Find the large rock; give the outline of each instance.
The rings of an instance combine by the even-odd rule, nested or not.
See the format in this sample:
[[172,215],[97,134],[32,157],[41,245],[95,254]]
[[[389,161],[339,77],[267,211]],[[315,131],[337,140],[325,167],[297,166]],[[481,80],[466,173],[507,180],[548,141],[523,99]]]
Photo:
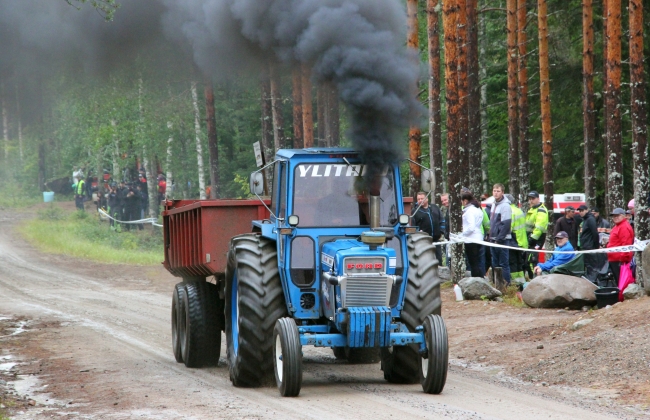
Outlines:
[[458,283],[462,291],[464,299],[469,300],[493,299],[503,295],[500,291],[491,286],[485,278],[475,277],[463,278],[459,283]]
[[647,295],[650,295],[650,246],[647,246],[642,253],[642,266],[643,278],[644,288]]
[[627,299],[636,299],[642,297],[645,293],[641,287],[637,284],[636,283],[632,283],[627,286],[623,293],[624,298]]
[[583,278],[559,274],[550,274],[537,277],[529,283],[522,293],[522,298],[527,305],[537,308],[564,308],[579,309],[585,306],[592,306],[596,304],[596,298],[594,292],[598,286]]
[[438,271],[438,276],[443,280],[449,280],[451,276],[449,267],[443,266],[439,266]]

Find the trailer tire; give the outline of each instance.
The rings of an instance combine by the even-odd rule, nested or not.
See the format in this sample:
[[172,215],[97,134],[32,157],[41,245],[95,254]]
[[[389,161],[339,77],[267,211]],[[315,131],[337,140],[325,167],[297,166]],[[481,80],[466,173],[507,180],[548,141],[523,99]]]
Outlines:
[[302,349],[299,332],[294,318],[284,317],[277,320],[274,329],[273,340],[274,344],[273,348],[274,370],[276,383],[281,396],[286,397],[294,397],[299,395],[302,382]]
[[231,382],[238,387],[252,387],[259,386],[274,377],[273,338],[275,323],[279,319],[288,315],[282,285],[279,274],[275,242],[254,234],[246,234],[232,238],[226,271],[225,306],[227,353]]
[[[408,236],[407,242],[408,266],[408,281],[401,313],[401,320],[412,333],[416,327],[422,324],[429,314],[441,315],[440,281],[438,274],[438,262],[431,236],[425,233],[418,232]],[[421,363],[417,345],[407,345],[381,348],[381,365],[386,380],[393,383],[419,383],[420,377]]]
[[176,360],[179,364],[183,362],[182,352],[182,348],[184,345],[186,329],[185,326],[185,311],[183,301],[183,296],[185,293],[184,283],[179,283],[175,285],[173,295],[171,313],[172,335],[172,340],[173,352]]
[[196,368],[206,366],[216,366],[219,360],[221,343],[221,333],[219,329],[218,308],[218,292],[215,284],[199,281],[185,284],[184,304],[185,312],[185,343],[182,354],[183,361],[188,368]]
[[428,315],[424,323],[424,330],[427,348],[427,358],[421,357],[421,384],[425,393],[434,394],[440,394],[445,386],[448,368],[448,338],[446,326],[441,316],[437,315]]

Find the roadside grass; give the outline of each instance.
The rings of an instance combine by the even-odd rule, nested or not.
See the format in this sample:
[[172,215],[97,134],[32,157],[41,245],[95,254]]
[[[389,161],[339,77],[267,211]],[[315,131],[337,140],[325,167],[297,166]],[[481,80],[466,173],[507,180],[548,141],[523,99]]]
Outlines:
[[15,209],[29,207],[43,201],[42,195],[33,194],[24,190],[13,183],[8,183],[1,187],[0,188],[0,208],[10,208]]
[[117,264],[158,265],[163,259],[163,240],[161,231],[153,233],[149,230],[116,233],[110,229],[108,222],[100,222],[97,215],[79,211],[72,214],[68,214],[56,206],[49,206],[38,212],[38,218],[26,222],[18,228],[19,232],[33,245],[40,250],[48,253],[61,254],[82,258],[102,263]]
[[503,301],[507,304],[519,308],[523,308],[528,307],[518,295],[519,291],[519,286],[515,285],[511,285],[506,289],[506,293],[502,297]]

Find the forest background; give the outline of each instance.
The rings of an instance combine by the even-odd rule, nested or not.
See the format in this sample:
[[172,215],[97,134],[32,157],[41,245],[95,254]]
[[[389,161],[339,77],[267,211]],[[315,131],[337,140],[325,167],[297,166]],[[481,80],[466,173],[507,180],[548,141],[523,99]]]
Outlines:
[[[209,184],[210,166],[208,114],[210,90],[214,92],[218,176],[216,192],[219,197],[247,197],[247,175],[256,168],[252,143],[260,141],[269,148],[294,146],[300,134],[295,132],[295,69],[281,66],[274,69],[275,93],[272,97],[268,72],[254,74],[247,69],[207,74],[186,40],[174,35],[167,1],[120,1],[116,10],[111,0],[92,2],[33,0],[20,1],[2,0],[0,4],[0,75],[3,137],[0,176],[0,191],[33,195],[45,189],[45,181],[71,175],[74,165],[93,171],[108,170],[115,179],[135,177],[138,164],[147,164],[150,179],[159,171],[171,174],[174,198],[202,196],[202,184]],[[547,2],[552,134],[552,182],[555,193],[585,192],[583,126],[583,3],[579,0],[551,0]],[[520,180],[512,172],[513,149],[509,143],[507,12],[514,0],[477,0],[478,86],[481,90],[480,113],[481,192],[491,193],[491,184],[501,182],[509,189]],[[537,1],[518,2],[525,6],[526,65],[528,92],[527,137],[530,143],[530,189],[544,191],[538,45]],[[595,145],[589,153],[595,161],[595,205],[605,207],[606,180],[603,67],[604,63],[603,1],[593,2],[594,109]],[[620,108],[622,141],[622,189],[625,202],[633,197],[633,167],[627,2],[621,8],[622,71]],[[425,107],[429,102],[427,16],[437,13],[442,63],[446,54],[442,4],[411,0],[403,3],[417,4],[417,30],[421,72],[418,97]],[[338,133],[326,139],[322,88],[315,82],[307,96],[313,111],[314,144],[350,146],[348,109],[339,102],[336,106],[337,122],[330,126]],[[440,75],[442,156],[447,157],[447,114],[444,65]],[[421,161],[430,166],[427,115],[421,117]],[[643,18],[644,56],[649,56],[647,38],[650,7],[645,7]],[[443,173],[439,192],[447,188],[447,165],[455,165],[443,157],[439,166]],[[408,155],[409,135],[404,129],[401,145],[404,155]],[[283,122],[280,133],[274,133],[271,118]],[[649,61],[645,59],[643,71],[647,78]],[[403,172],[408,185],[408,165]]]

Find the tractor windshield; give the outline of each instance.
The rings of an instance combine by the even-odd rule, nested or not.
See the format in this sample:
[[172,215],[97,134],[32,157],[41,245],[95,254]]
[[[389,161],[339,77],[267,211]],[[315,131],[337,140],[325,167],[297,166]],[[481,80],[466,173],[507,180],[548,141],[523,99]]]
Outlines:
[[[296,167],[294,175],[293,214],[298,215],[300,219],[300,226],[324,227],[329,226],[360,226],[369,225],[369,218],[368,194],[365,188],[363,177],[364,165],[358,164],[349,165],[343,164],[301,164]],[[395,179],[393,169],[389,168],[383,177],[380,192],[380,226],[394,226],[398,221],[398,211],[396,203]]]

